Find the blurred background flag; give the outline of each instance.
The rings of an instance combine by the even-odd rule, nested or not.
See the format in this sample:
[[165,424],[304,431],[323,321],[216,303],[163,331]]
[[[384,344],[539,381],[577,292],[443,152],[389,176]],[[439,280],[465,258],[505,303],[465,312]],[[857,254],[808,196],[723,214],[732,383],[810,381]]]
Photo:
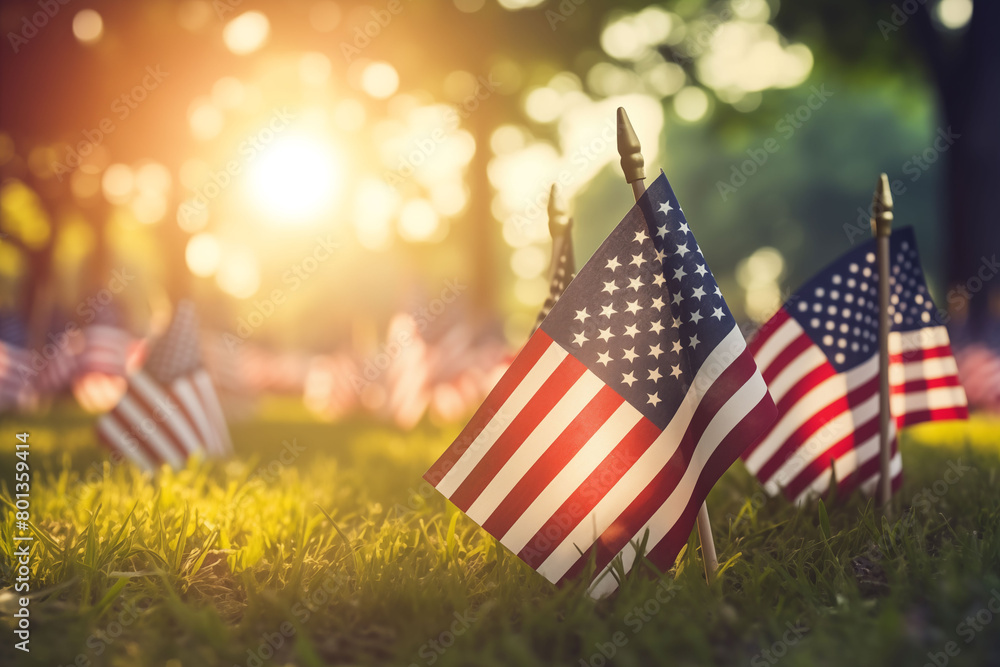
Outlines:
[[645,541],[648,559],[662,571],[669,568],[689,536],[701,504],[718,478],[774,419],[774,407],[758,369],[688,226],[666,178],[661,173],[575,278],[459,437],[425,475],[426,480],[552,583],[580,576],[591,561],[597,561],[591,592],[600,597],[618,587],[611,570],[618,556],[627,572],[637,559],[636,544]]
[[[747,467],[773,496],[780,491],[796,503],[827,490],[832,476],[837,480],[838,493],[860,488],[872,494],[879,483],[879,441],[878,312],[875,242],[874,238],[843,255],[799,289],[752,339],[750,346],[778,408],[779,418],[766,435],[743,455]],[[967,418],[967,404],[945,327],[941,325],[924,279],[913,230],[908,226],[892,233],[890,246],[891,272],[889,368],[892,451],[891,471],[893,491],[901,484],[902,464],[895,433],[906,425],[932,420]]]
[[0,314],[0,413],[20,407],[31,390],[35,375],[32,369],[30,352],[26,349],[27,331],[23,321],[16,313],[4,309]]
[[549,228],[552,239],[552,256],[550,267],[549,293],[538,316],[535,327],[537,329],[559,299],[567,286],[572,280],[576,272],[572,233],[572,220],[568,216],[556,184],[553,184],[550,193],[548,209]]
[[144,367],[129,377],[127,392],[118,405],[97,422],[99,438],[109,447],[145,469],[154,469],[164,463],[176,468],[182,466],[190,455],[223,456],[233,451],[222,410],[208,374],[201,364],[197,318],[191,301],[181,301],[167,330],[151,348]]

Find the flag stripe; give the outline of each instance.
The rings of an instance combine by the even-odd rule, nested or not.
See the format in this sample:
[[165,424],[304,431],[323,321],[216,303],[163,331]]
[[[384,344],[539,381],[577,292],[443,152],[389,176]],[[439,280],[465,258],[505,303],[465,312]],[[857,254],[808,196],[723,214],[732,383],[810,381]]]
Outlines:
[[117,413],[110,412],[97,421],[97,430],[100,441],[111,450],[119,453],[142,469],[152,471],[163,461],[150,445],[130,432],[127,424],[124,424]]
[[604,385],[598,393],[560,434],[523,475],[482,525],[489,533],[503,537],[517,519],[569,463],[572,459],[608,421],[625,400],[609,386]]
[[[604,568],[635,534],[641,534],[643,526],[651,520],[652,516],[668,499],[683,476],[688,461],[711,422],[719,412],[723,410],[731,394],[731,387],[744,385],[753,376],[757,369],[749,350],[745,349],[742,355],[724,371],[703,398],[689,424],[680,444],[669,461],[654,476],[604,532],[591,549],[596,552],[596,566],[599,571]],[[588,561],[590,555],[583,555],[567,573],[566,577],[575,577]]]
[[[742,450],[746,441],[772,421],[775,409],[768,395],[766,385],[759,374],[755,374],[737,390],[708,426],[678,485],[641,531],[637,532],[619,554],[627,571],[634,565],[636,554],[634,545],[641,541],[648,529],[648,558],[662,570],[667,569],[687,539],[698,510],[714,483],[725,471]],[[605,595],[618,586],[612,577],[597,575],[591,595]],[[601,574],[609,572],[612,565],[608,564]]]
[[479,437],[489,423],[493,421],[514,391],[526,378],[529,373],[553,345],[553,341],[544,331],[538,330],[528,341],[522,350],[515,358],[507,372],[503,375],[466,427],[455,441],[429,470],[425,473],[424,478],[447,496],[448,492],[442,489],[439,485]]
[[554,407],[586,371],[586,367],[574,357],[566,355],[555,370],[547,377],[539,389],[519,411],[509,425],[455,490],[450,499],[457,506],[466,511],[479,495],[480,496],[496,471],[502,468]]

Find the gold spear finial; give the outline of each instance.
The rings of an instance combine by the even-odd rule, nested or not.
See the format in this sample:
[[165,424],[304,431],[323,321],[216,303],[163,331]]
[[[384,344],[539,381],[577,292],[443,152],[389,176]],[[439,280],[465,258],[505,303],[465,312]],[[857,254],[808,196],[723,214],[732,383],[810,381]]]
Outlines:
[[553,183],[550,191],[550,195],[548,205],[548,217],[550,233],[553,239],[564,233],[571,224],[571,220],[568,215],[567,207],[565,202],[556,183]]
[[645,178],[644,161],[641,151],[641,146],[638,138],[623,107],[619,107],[617,111],[617,145],[619,154],[621,158],[620,164],[627,183],[631,184],[636,198],[644,192],[645,188],[644,182]]
[[887,173],[881,173],[877,182],[873,198],[871,213],[871,222],[873,234],[877,237],[890,235],[893,218],[893,204]]

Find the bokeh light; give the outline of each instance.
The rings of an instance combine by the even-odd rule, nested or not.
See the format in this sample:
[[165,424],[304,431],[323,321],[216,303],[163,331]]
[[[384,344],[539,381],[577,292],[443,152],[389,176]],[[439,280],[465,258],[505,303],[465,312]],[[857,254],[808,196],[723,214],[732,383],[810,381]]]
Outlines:
[[361,75],[361,85],[363,90],[372,97],[379,99],[389,98],[399,87],[399,77],[395,68],[387,62],[372,62],[365,67]]
[[85,44],[93,44],[101,40],[104,29],[103,20],[100,14],[96,11],[92,9],[85,9],[76,13],[73,19],[72,26],[73,33],[77,40]]
[[324,212],[335,199],[342,187],[343,167],[332,146],[311,138],[297,136],[279,138],[262,153],[253,164],[248,183],[251,196],[264,210],[270,220],[275,222],[296,221],[311,219]]
[[226,46],[233,54],[244,55],[252,53],[262,47],[267,40],[270,32],[270,22],[264,14],[258,11],[248,11],[234,18],[226,24],[223,30],[223,39]]

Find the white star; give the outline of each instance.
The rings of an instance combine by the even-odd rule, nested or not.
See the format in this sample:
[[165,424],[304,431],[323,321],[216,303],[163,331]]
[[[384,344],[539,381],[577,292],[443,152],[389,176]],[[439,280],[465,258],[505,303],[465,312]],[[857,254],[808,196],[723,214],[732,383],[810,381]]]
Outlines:
[[649,238],[647,234],[644,230],[640,230],[635,233],[634,242],[642,243]]
[[706,294],[703,288],[699,286],[694,289],[692,296],[694,298],[698,298],[700,299],[701,297],[706,295]]
[[633,337],[633,339],[638,332],[638,329],[636,325],[628,325],[623,335]]
[[681,325],[681,321],[679,317],[672,317],[672,328],[679,328]]
[[672,302],[674,305],[678,305],[682,302],[683,298],[679,290],[678,292],[673,295]]
[[699,275],[703,277],[708,272],[706,268],[703,264],[698,264],[696,269],[695,270]]
[[653,405],[655,407],[661,400],[658,395],[658,393],[650,393],[652,394],[647,394],[648,398],[648,403]]
[[632,348],[626,349],[622,352],[624,353],[623,359],[627,360],[627,361],[631,362],[639,356],[634,351],[634,347]]
[[629,288],[633,289],[637,291],[639,290],[643,283],[640,277],[636,277],[630,280]]
[[660,310],[664,305],[662,298],[658,297],[653,300],[653,301],[650,307],[655,309]]
[[654,368],[649,371],[649,376],[647,379],[654,381],[657,381],[663,376],[657,368]]
[[638,305],[638,301],[636,299],[635,301],[627,302],[626,310],[632,314],[636,314],[640,309]]
[[695,310],[691,312],[691,317],[690,321],[696,325],[703,317],[699,311]]
[[576,312],[575,320],[579,320],[582,324],[589,316],[585,307],[584,309],[577,311]]
[[655,334],[659,334],[664,328],[661,322],[653,320],[650,326],[650,331],[654,332]]
[[673,208],[668,200],[660,204],[659,208],[659,212],[666,214],[673,210]]
[[656,260],[661,262],[662,263],[666,256],[667,256],[665,252],[658,248],[656,250]]
[[649,355],[654,357],[658,359],[658,357],[663,353],[658,343],[657,345],[650,346]]
[[687,243],[681,244],[677,247],[676,251],[682,258],[690,251],[687,247]]
[[661,238],[661,239],[665,237],[668,232],[666,225],[662,225],[658,227],[657,236]]
[[715,317],[716,317],[720,322],[724,315],[724,314],[721,308],[714,308],[713,314],[710,316]]
[[622,383],[627,384],[630,388],[634,382],[637,381],[632,371],[628,373],[623,373]]
[[722,295],[720,288],[717,285],[714,291],[714,294],[719,297],[720,297],[721,299]]
[[617,258],[618,257],[614,257],[607,262],[606,268],[613,271],[621,265]]
[[645,261],[640,252],[639,254],[633,255],[633,260],[629,263],[638,267]]
[[610,319],[612,315],[618,312],[613,308],[613,304],[607,304],[602,308],[602,312],[601,314],[605,317]]
[[665,283],[665,279],[662,273],[657,272],[654,277],[653,283],[657,286],[661,286]]
[[683,279],[688,274],[684,271],[683,267],[678,267],[674,272],[674,279],[679,280]]
[[682,372],[679,365],[676,365],[672,366],[671,376],[674,377],[678,377],[683,374],[682,373]]
[[671,352],[680,353],[682,350],[682,346],[679,340],[675,340],[673,343]]
[[604,282],[604,288],[602,291],[606,292],[612,295],[618,288],[614,281]]
[[689,227],[686,222],[682,222],[679,226],[679,230],[683,233],[690,233],[690,231]]
[[607,341],[614,336],[610,331],[610,327],[599,330],[600,332],[598,336],[601,340]]
[[583,332],[574,335],[574,344],[581,346],[588,340]]
[[597,362],[603,364],[605,367],[612,359],[609,353],[603,352],[599,354]]
[[700,342],[698,339],[697,335],[693,335],[689,341],[689,345],[693,351],[697,346]]

